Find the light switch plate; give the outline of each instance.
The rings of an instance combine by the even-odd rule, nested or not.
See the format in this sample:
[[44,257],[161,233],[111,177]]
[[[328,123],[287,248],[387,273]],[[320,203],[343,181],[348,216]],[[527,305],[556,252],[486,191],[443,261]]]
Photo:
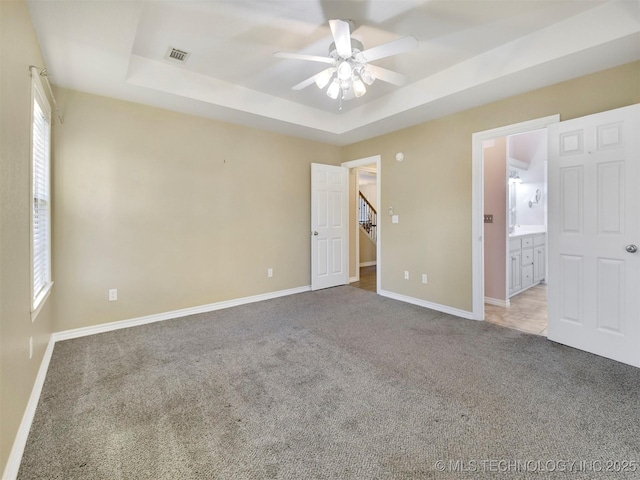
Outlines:
[[396,224],[399,223],[399,216],[397,215],[393,215],[392,218],[392,223]]

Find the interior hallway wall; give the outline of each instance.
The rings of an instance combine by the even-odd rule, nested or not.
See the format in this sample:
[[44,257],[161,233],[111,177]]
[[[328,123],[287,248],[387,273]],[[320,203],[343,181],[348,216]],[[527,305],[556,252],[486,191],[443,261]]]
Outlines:
[[359,230],[359,239],[360,243],[359,248],[359,264],[370,264],[377,261],[376,254],[376,245],[361,227]]
[[377,203],[377,185],[374,183],[370,184],[360,185],[359,189],[368,201],[375,207]]

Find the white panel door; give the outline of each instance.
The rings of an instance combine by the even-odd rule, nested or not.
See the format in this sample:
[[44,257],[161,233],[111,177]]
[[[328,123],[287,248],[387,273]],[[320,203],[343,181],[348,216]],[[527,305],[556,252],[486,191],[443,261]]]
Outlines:
[[555,124],[549,127],[549,212],[548,339],[622,362],[640,367],[640,252],[636,251],[640,243],[640,151],[638,138],[640,130],[640,104]]
[[311,210],[311,256],[312,274],[311,283],[312,291],[348,283],[348,168],[312,163],[311,168]]

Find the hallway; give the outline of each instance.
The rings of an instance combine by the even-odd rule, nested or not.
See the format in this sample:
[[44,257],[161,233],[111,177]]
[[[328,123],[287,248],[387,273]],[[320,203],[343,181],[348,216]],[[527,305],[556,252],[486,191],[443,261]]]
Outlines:
[[372,265],[374,266],[360,267],[360,280],[356,282],[350,284],[351,286],[365,290],[375,292],[377,291],[376,286],[377,282],[376,271],[376,266]]

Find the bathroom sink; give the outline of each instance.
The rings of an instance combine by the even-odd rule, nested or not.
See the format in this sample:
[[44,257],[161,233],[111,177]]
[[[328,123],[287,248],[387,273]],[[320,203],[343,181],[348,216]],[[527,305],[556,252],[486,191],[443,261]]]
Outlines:
[[522,226],[516,227],[512,233],[509,233],[509,238],[522,236],[535,234],[546,233],[546,229],[544,225],[528,225],[526,226]]

